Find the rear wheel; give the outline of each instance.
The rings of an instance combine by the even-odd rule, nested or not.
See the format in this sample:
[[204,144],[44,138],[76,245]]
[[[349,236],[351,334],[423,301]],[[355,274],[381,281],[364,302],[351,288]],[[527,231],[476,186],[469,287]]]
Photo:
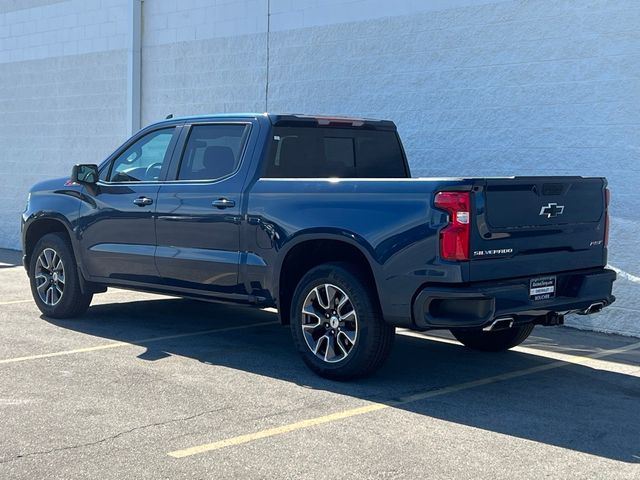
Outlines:
[[337,380],[345,380],[371,374],[383,364],[391,351],[396,329],[384,322],[372,288],[368,283],[361,280],[362,275],[350,265],[345,263],[328,263],[312,269],[301,279],[293,295],[291,310],[291,329],[294,342],[304,361],[313,371],[324,377]]
[[507,350],[520,344],[530,335],[534,327],[534,324],[527,324],[519,326],[515,326],[508,329],[495,331],[467,330],[450,330],[455,338],[467,347],[477,350],[486,351],[502,351]]
[[70,318],[84,313],[88,308],[93,297],[93,293],[82,293],[75,258],[68,242],[61,234],[52,233],[44,236],[38,241],[31,256],[29,268],[30,285],[35,303],[43,314],[55,318]]

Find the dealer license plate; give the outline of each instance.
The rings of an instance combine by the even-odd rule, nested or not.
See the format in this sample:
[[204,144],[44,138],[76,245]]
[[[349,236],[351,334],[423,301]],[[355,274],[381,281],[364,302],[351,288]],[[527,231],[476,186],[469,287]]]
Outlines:
[[529,291],[530,299],[534,301],[546,300],[555,297],[556,291],[556,277],[554,276],[535,278],[530,280],[530,287]]

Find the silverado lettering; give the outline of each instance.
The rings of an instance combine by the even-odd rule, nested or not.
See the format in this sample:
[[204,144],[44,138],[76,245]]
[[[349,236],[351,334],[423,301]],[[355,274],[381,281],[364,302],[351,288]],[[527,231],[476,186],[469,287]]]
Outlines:
[[514,253],[512,248],[503,248],[505,249],[490,250],[486,250],[474,251],[474,256],[496,255],[502,255]]

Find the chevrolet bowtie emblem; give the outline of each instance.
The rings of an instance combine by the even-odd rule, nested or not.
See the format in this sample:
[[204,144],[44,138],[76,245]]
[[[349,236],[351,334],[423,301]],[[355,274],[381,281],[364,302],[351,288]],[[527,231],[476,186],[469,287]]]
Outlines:
[[548,205],[542,206],[539,215],[541,216],[545,216],[549,218],[555,217],[562,214],[564,210],[564,206],[556,203],[549,203]]

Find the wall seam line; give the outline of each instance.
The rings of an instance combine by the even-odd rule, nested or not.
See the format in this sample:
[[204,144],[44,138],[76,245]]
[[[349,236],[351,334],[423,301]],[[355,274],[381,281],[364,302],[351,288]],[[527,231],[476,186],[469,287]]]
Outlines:
[[271,0],[267,0],[267,20],[266,43],[266,67],[265,90],[265,112],[268,112],[269,78],[270,68],[270,14],[271,16],[270,8],[270,4]]

